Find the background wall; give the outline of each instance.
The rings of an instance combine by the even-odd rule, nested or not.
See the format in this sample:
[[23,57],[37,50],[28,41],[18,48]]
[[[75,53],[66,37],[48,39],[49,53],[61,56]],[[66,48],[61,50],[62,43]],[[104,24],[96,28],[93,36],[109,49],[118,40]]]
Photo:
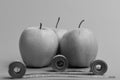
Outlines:
[[60,15],[61,19],[59,24],[59,28],[77,28],[79,24],[82,19],[85,19],[85,23],[81,26],[83,27],[87,27],[93,31],[99,43],[99,49],[97,57],[97,59],[101,59],[106,61],[109,67],[109,71],[105,74],[115,75],[119,75],[120,73],[120,62],[119,64],[120,56],[120,5],[120,1],[118,0],[0,0],[0,55],[0,71],[2,71],[7,72],[7,68],[9,63],[16,60],[22,60],[20,56],[18,44],[19,40],[19,38],[22,32],[26,27],[35,26],[39,26],[39,23],[42,22],[44,26],[51,27],[55,27],[57,20],[57,19]]

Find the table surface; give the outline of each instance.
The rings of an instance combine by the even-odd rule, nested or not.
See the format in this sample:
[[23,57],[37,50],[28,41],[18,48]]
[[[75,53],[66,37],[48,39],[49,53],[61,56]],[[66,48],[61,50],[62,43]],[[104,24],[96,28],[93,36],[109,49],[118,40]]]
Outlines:
[[[31,68],[33,69],[28,69],[28,67],[26,73],[23,78],[17,80],[27,80],[25,79],[32,80],[39,80],[37,79],[42,80],[81,80],[79,79],[84,80],[107,80],[105,79],[110,80],[108,79],[113,80],[118,80],[118,78],[116,76],[112,75],[106,75],[106,74],[101,76],[99,75],[91,75],[90,71],[89,73],[89,68],[75,69],[67,69],[63,72],[57,72],[53,71],[51,67],[48,67],[39,69],[35,69]],[[5,80],[9,80],[11,79],[8,73],[7,72],[3,72],[1,76],[0,75],[0,79]]]

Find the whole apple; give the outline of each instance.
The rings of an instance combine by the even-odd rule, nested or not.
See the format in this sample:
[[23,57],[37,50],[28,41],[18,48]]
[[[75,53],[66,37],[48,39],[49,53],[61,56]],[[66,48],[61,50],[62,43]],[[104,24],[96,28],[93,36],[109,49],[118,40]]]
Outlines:
[[[60,20],[60,17],[58,17],[58,20],[56,26],[53,30],[54,30],[58,38],[59,43],[60,43],[60,41],[65,33],[67,33],[67,30],[65,29],[58,29],[58,24]],[[58,44],[58,47],[57,54],[61,54],[60,45],[61,44]]]
[[95,58],[97,54],[98,49],[98,45],[96,40],[93,34],[89,29],[85,28],[80,28],[81,24],[85,21],[83,19],[80,24],[78,29],[71,30],[69,31],[65,34],[64,35],[61,41],[60,42],[61,50],[61,54],[62,54],[67,57],[69,64],[70,67],[88,67],[90,66],[90,62],[92,62]]
[[27,67],[43,67],[49,65],[49,64],[51,61],[53,57],[56,53],[58,45],[58,39],[56,33],[51,29],[43,27],[45,28],[42,28],[42,24],[41,23],[39,28],[37,27],[29,27],[23,31],[21,37],[20,36],[19,46],[21,55],[23,60]]

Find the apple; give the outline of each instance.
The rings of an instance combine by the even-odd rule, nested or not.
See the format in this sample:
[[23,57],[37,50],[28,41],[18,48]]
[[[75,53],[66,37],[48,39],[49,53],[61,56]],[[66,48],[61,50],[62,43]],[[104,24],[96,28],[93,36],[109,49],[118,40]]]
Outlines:
[[[58,24],[60,20],[60,17],[58,17],[58,20],[56,26],[53,30],[54,30],[58,38],[59,43],[60,43],[60,41],[65,33],[67,33],[67,30],[65,29],[58,29]],[[58,44],[58,49],[56,54],[61,54],[60,45],[61,44]]]
[[55,32],[58,38],[59,43],[60,41],[63,37],[66,32],[67,34],[67,30],[65,29],[56,29]]
[[78,29],[74,29],[69,31],[65,34],[64,35],[61,41],[60,42],[61,50],[61,54],[67,57],[69,64],[70,67],[89,67],[91,62],[95,59],[96,55],[97,55],[98,47],[97,41],[93,34],[89,29],[85,28],[80,28],[81,24],[85,21],[83,19],[80,24]]
[[40,24],[40,28],[36,27],[29,27],[22,32],[19,42],[19,46],[21,55],[23,60],[27,67],[43,67],[49,65],[49,64],[51,61],[53,57],[56,53],[58,45],[58,39],[56,34],[52,29],[48,28],[42,28],[42,24]]
[[61,40],[63,36],[67,31],[66,29],[58,29],[58,24],[60,20],[60,17],[58,17],[58,20],[55,28],[53,29],[57,35],[59,42]]

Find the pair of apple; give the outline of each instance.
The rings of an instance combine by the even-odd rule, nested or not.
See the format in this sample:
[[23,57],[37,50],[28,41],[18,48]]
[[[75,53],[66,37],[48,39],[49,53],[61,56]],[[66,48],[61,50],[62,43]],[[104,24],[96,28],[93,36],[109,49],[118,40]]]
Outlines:
[[[62,30],[52,29],[51,29],[47,27],[42,27],[42,23],[40,23],[40,27],[29,27],[24,30],[21,35],[19,42],[19,47],[20,51],[23,61],[26,65],[28,67],[41,67],[48,66],[50,63],[52,59],[56,54],[58,51],[59,40],[63,37],[61,36],[67,31],[65,30],[60,29]],[[61,19],[59,18],[58,18],[58,21],[56,25],[56,29],[59,21]]]
[[[67,57],[68,61],[69,61],[69,65],[73,67],[87,67],[89,66],[91,61],[94,60],[97,54],[98,46],[95,37],[94,37],[92,32],[86,28],[80,28],[81,25],[84,20],[80,22],[79,28],[72,30],[68,30],[70,31],[59,29],[61,30],[56,29],[52,29],[44,27],[43,28],[41,23],[40,26],[41,27],[29,27],[23,31],[22,35],[21,35],[19,43],[20,51],[22,58],[27,67],[43,67],[49,65],[52,59],[56,54],[58,52],[59,52],[66,57]],[[60,19],[59,17],[57,22],[56,27],[57,28],[58,23]]]

